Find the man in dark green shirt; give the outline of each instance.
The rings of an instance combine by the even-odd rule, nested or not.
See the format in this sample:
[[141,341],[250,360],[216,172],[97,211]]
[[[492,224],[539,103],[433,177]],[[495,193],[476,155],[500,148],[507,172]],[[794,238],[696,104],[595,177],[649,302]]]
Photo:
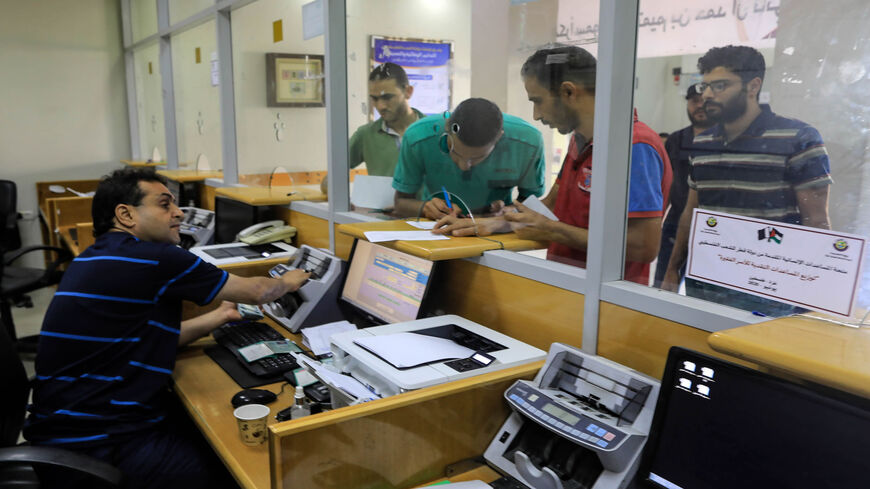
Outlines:
[[[349,143],[349,168],[355,168],[365,161],[368,175],[392,177],[397,163],[403,135],[408,126],[424,116],[421,112],[411,107],[408,101],[413,93],[413,89],[403,68],[395,63],[385,63],[378,66],[370,73],[368,87],[369,101],[381,117],[374,121],[359,127],[352,136]],[[326,177],[321,184],[322,192],[327,193]]]

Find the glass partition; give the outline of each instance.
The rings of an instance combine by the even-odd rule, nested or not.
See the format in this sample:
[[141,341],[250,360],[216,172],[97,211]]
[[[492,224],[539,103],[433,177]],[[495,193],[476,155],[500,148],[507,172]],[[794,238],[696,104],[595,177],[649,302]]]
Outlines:
[[[823,262],[835,254],[845,270],[847,252],[838,248],[811,254],[788,240],[801,225],[831,231],[832,244],[841,232],[870,236],[870,171],[866,162],[868,145],[865,121],[870,107],[870,86],[866,68],[870,49],[863,33],[870,11],[865,2],[847,1],[833,11],[809,0],[784,2],[698,1],[640,1],[635,99],[639,116],[653,131],[663,133],[674,177],[653,280],[655,286],[769,316],[781,316],[806,310],[786,299],[803,304],[799,290],[812,290],[811,280],[824,281]],[[748,225],[758,227],[758,238],[733,250],[726,245],[736,238],[722,236],[703,242],[688,233],[692,209],[769,220]],[[865,272],[857,307],[868,307],[870,276]],[[697,222],[696,232],[710,232],[712,220]],[[693,277],[682,281],[688,264]],[[755,267],[744,283],[747,267]],[[718,255],[708,251],[714,246],[719,247]],[[691,248],[693,262],[685,260]]]
[[323,72],[324,38],[321,34],[305,41],[302,8],[309,0],[280,1],[276,0],[261,0],[232,11],[233,62],[239,182],[250,185],[267,185],[273,169],[282,166],[289,171],[293,185],[306,185],[316,190],[327,167],[325,93],[323,89]]
[[[585,231],[588,211],[572,209],[577,186],[588,204],[589,184],[574,174],[562,194],[559,215],[565,227],[526,207],[515,208],[512,204],[532,196],[550,211],[558,206],[556,179],[571,145],[572,164],[591,137],[594,105],[595,49],[587,54],[577,77],[564,67],[566,51],[539,55],[528,77],[521,73],[524,63],[541,48],[553,48],[556,41],[585,47],[597,38],[598,2],[587,2],[586,8],[565,13],[567,2],[552,0],[513,2],[457,0],[437,2],[382,0],[376,2],[356,0],[347,2],[349,125],[352,205],[359,212],[389,218],[439,218],[456,212],[466,219],[444,221],[453,235],[482,235],[516,233],[505,239],[522,238],[539,241],[538,250],[528,252],[539,257],[547,257],[546,247],[553,244],[549,257],[574,265],[585,265]],[[575,82],[567,93],[554,78],[570,77]],[[362,172],[385,179],[365,179],[365,193],[356,181]],[[494,116],[488,102],[467,100],[483,98],[498,106]],[[571,62],[581,62],[572,54]]]
[[183,169],[210,169],[217,170],[222,168],[221,131],[221,119],[219,102],[215,21],[211,20],[196,27],[172,36],[172,51],[179,167]]
[[159,155],[159,160],[165,161],[166,154],[164,115],[162,93],[162,83],[159,59],[159,45],[155,43],[138,49],[133,52],[136,89],[136,97],[140,143],[144,159],[150,159]]
[[130,0],[132,41],[135,42],[157,33],[158,29],[156,0]]

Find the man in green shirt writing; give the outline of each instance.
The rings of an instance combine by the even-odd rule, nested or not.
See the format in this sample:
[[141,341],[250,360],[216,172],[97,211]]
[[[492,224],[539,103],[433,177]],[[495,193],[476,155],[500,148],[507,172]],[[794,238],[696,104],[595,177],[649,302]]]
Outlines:
[[[405,130],[413,123],[425,116],[419,111],[409,106],[409,101],[415,88],[409,84],[408,76],[401,66],[388,62],[375,67],[369,76],[368,90],[370,102],[381,118],[359,127],[352,136],[349,143],[349,168],[355,168],[365,161],[368,175],[393,177],[399,154],[399,150]],[[325,176],[321,183],[321,190],[327,194],[327,180]]]
[[[499,213],[505,206],[512,204],[513,189],[517,187],[520,201],[531,195],[539,196],[543,194],[545,165],[543,140],[540,131],[521,119],[501,112],[497,105],[487,99],[471,98],[460,103],[451,115],[446,114],[427,117],[415,122],[405,133],[393,181],[395,196],[395,213],[401,216],[412,217],[421,215],[431,219],[438,219],[447,215]],[[418,199],[417,193],[422,188],[423,201]]]

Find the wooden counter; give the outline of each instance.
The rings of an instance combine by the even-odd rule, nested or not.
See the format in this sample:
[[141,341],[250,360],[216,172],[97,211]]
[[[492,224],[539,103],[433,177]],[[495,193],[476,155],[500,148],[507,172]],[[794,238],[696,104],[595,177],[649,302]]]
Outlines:
[[870,397],[870,331],[867,327],[858,329],[838,325],[807,317],[800,316],[783,318],[712,333],[708,339],[710,345],[714,350],[747,360],[786,374],[844,390],[866,397]]
[[159,162],[154,162],[134,160],[119,160],[122,164],[133,167],[153,167],[166,166],[167,163],[165,161]]
[[[520,239],[514,232],[483,237],[452,237],[448,240],[418,241],[392,241],[379,244],[405,252],[415,256],[435,261],[478,256],[487,251],[505,249],[503,250],[521,251],[546,247],[545,243],[529,240]],[[364,233],[370,231],[420,231],[405,220],[396,220],[360,223],[343,224],[338,227],[338,231],[360,239],[366,239]]]
[[216,195],[230,198],[237,201],[256,206],[265,205],[286,205],[296,201],[326,201],[328,197],[320,191],[319,187],[313,186],[281,186],[279,187],[222,187],[215,190]]
[[169,179],[181,183],[200,182],[210,178],[214,178],[223,179],[223,172],[219,170],[174,170],[162,169],[156,171],[156,173]]

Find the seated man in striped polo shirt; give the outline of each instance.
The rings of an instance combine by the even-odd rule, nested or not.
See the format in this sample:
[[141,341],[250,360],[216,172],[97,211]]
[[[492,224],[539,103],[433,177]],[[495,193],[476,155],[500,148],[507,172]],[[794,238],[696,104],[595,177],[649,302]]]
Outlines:
[[[819,132],[806,123],[774,114],[769,106],[758,101],[765,70],[765,61],[760,52],[748,46],[727,46],[711,49],[697,62],[704,81],[696,86],[703,99],[706,112],[717,124],[694,138],[689,179],[689,193],[662,288],[676,292],[679,284],[678,271],[686,259],[692,211],[696,207],[788,223],[829,229],[828,206],[829,187],[832,183],[828,156]],[[693,280],[687,279],[687,294],[739,308],[779,316],[793,312],[792,306]]]
[[[179,229],[183,216],[165,182],[150,169],[130,168],[116,171],[101,181],[94,197],[92,211],[96,242],[71,262],[46,313],[41,332],[30,416],[24,434],[33,444],[63,446],[107,461],[124,471],[127,487],[235,487],[232,479],[185,415],[172,407],[178,404],[168,390],[178,348],[206,334],[228,321],[241,319],[232,301],[254,304],[266,303],[300,287],[309,274],[298,269],[277,279],[264,277],[243,278],[223,272],[176,245],[180,242]],[[205,305],[216,301],[222,305],[207,314],[181,322],[182,299]],[[74,487],[73,481],[63,479],[59,486]]]

